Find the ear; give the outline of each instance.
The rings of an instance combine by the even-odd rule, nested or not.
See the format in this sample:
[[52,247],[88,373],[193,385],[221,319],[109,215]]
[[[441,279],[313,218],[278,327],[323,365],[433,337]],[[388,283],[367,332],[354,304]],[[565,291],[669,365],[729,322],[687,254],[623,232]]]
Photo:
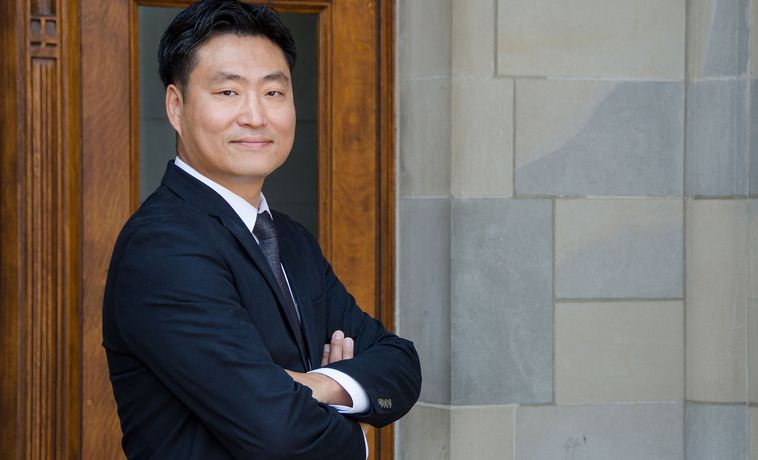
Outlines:
[[166,89],[165,103],[167,116],[170,123],[180,137],[182,136],[182,126],[181,119],[183,107],[183,96],[181,90],[174,84],[170,84]]

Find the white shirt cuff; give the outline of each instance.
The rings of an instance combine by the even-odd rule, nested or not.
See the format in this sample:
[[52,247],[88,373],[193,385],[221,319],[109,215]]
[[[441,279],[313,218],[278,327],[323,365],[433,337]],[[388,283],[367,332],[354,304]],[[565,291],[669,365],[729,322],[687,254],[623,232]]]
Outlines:
[[331,405],[339,412],[345,414],[357,414],[369,411],[369,403],[368,396],[362,386],[354,379],[345,373],[332,368],[319,368],[309,371],[325,375],[333,379],[349,394],[353,402],[352,407],[337,405]]

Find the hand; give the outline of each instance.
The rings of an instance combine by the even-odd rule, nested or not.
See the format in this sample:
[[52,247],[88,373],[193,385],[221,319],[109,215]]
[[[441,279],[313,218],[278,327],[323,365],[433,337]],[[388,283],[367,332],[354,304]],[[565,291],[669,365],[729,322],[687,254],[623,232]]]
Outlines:
[[340,330],[336,330],[331,337],[331,342],[324,345],[324,347],[322,355],[321,366],[340,361],[344,359],[351,359],[354,355],[354,342],[352,338],[348,337],[344,337],[344,333]]
[[[314,398],[323,403],[333,405],[337,405],[352,406],[353,402],[349,394],[336,381],[325,375],[317,373],[301,373],[289,370],[285,370],[295,381],[311,389]],[[345,338],[342,331],[338,330],[333,333],[330,344],[325,344],[322,356],[322,366],[345,359],[351,359],[354,354],[354,343],[352,338]]]

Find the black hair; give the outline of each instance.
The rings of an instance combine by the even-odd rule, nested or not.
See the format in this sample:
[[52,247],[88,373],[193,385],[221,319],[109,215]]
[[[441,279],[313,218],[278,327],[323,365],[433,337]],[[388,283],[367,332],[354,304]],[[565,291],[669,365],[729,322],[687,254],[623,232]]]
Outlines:
[[174,19],[162,36],[158,50],[159,73],[165,87],[173,83],[179,84],[181,89],[186,87],[191,72],[194,67],[197,50],[210,39],[220,34],[233,34],[243,36],[261,36],[269,39],[281,49],[291,71],[294,66],[296,58],[296,47],[289,29],[285,26],[277,12],[267,5],[253,5],[234,0],[202,0],[179,13]]

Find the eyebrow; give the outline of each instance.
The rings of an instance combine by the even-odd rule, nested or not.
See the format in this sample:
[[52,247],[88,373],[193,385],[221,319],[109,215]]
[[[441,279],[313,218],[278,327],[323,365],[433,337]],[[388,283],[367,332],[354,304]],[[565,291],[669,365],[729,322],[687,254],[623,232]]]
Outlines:
[[260,80],[265,81],[278,81],[283,83],[287,83],[291,80],[287,76],[287,75],[281,71],[276,71],[276,72],[269,74],[265,76]]
[[[230,80],[235,81],[241,81],[245,82],[249,80],[241,75],[229,72],[223,71],[219,71],[209,80],[221,82]],[[272,81],[278,81],[284,83],[288,83],[290,80],[284,72],[281,71],[277,71],[270,74],[263,76],[260,80],[265,82]]]
[[229,80],[243,81],[247,81],[247,78],[238,74],[223,71],[219,71],[209,80],[214,81],[219,81],[221,82]]

